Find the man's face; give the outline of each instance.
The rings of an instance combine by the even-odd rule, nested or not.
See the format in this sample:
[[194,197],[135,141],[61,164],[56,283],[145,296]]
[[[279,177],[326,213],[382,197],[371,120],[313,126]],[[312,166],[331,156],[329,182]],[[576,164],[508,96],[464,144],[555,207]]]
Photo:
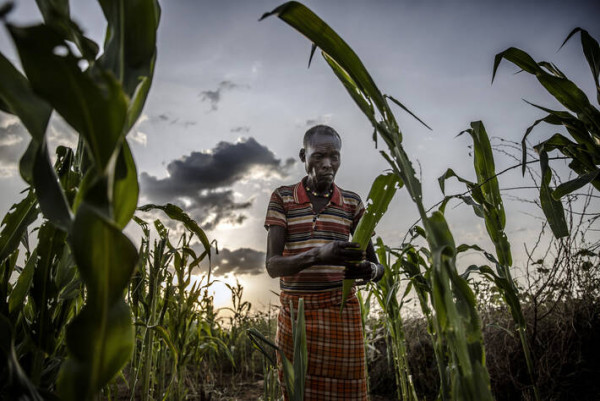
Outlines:
[[341,162],[341,154],[340,156],[341,145],[340,140],[336,137],[332,135],[318,133],[313,135],[305,149],[304,158],[305,168],[311,182],[320,189],[325,189],[334,182],[334,179]]

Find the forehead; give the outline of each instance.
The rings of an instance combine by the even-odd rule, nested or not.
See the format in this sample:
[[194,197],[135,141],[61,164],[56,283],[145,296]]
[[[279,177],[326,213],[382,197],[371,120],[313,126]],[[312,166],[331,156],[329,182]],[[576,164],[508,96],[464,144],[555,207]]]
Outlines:
[[330,134],[317,133],[312,136],[308,142],[307,147],[308,149],[315,150],[327,149],[328,150],[335,150],[339,151],[341,148],[341,143],[338,137]]

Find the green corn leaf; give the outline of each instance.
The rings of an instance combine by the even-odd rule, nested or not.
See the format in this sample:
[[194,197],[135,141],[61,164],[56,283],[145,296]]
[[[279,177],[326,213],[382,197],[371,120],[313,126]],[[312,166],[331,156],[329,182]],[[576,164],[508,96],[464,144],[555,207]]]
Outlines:
[[134,332],[130,316],[131,310],[123,300],[119,300],[101,312],[88,304],[67,328],[67,342],[71,355],[62,365],[58,379],[58,391],[63,400],[93,400],[98,392],[116,376],[121,369],[129,360],[133,350]]
[[563,207],[561,202],[553,198],[551,190],[549,186],[552,174],[548,164],[548,155],[544,144],[539,149],[542,179],[540,185],[540,198],[542,209],[547,219],[553,233],[556,238],[567,236],[569,234]]
[[436,244],[433,254],[432,289],[432,300],[436,312],[435,317],[439,335],[445,339],[452,354],[454,365],[458,371],[454,380],[460,381],[452,387],[452,399],[487,400],[492,400],[489,377],[485,364],[485,355],[481,330],[481,323],[477,314],[474,294],[464,279],[457,273],[455,264],[456,248],[448,226],[442,213],[434,212],[428,221],[428,230],[431,234],[430,242]]
[[578,32],[580,32],[582,48],[587,61],[590,67],[597,90],[597,98],[599,104],[600,102],[600,85],[599,81],[600,71],[600,46],[596,40],[592,37],[591,37],[587,31],[581,28],[577,27],[569,34],[561,46],[561,49],[570,38]]
[[466,130],[471,136],[473,140],[474,154],[474,167],[476,172],[478,185],[485,201],[482,205],[484,213],[484,217],[488,234],[494,245],[501,265],[508,267],[512,265],[512,256],[510,248],[510,244],[504,231],[506,220],[503,204],[497,179],[495,169],[495,164],[492,150],[488,135],[482,121],[471,122],[471,129]]
[[537,74],[543,71],[542,70],[531,56],[525,52],[517,48],[512,47],[500,53],[495,56],[493,69],[492,82],[494,81],[500,62],[505,59],[513,63],[523,70],[531,74]]
[[45,23],[61,33],[64,37],[75,44],[85,59],[92,61],[96,58],[99,48],[95,42],[84,36],[83,32],[76,23],[71,20],[70,15],[70,9],[68,0],[35,0],[44,19]]
[[375,112],[369,98],[365,97],[363,93],[353,80],[344,69],[340,67],[338,63],[327,54],[323,52],[322,55],[335,74],[342,83],[351,97],[365,115],[375,126],[376,124]]
[[64,231],[69,231],[73,219],[71,211],[64,192],[49,158],[46,141],[44,138],[36,150],[32,173],[33,182],[35,191],[40,208],[45,217],[58,227]]
[[143,211],[149,211],[155,209],[161,210],[165,213],[172,219],[182,222],[186,228],[195,234],[201,242],[210,260],[211,258],[211,244],[203,230],[198,225],[193,219],[179,207],[168,202],[166,205],[147,204],[139,207],[138,210]]
[[113,72],[122,85],[126,94],[131,100],[127,114],[126,133],[132,127],[138,118],[144,106],[152,81],[156,57],[156,44],[157,30],[160,18],[160,8],[157,0],[132,0],[124,2],[119,0],[99,0],[100,4],[108,24],[107,34],[105,40],[104,53],[98,61],[98,65]]
[[112,379],[129,359],[133,348],[133,328],[130,317],[131,311],[122,298],[138,260],[138,253],[132,242],[111,222],[100,212],[84,201],[78,209],[70,236],[71,249],[81,277],[86,284],[87,294],[87,301],[82,311],[67,329],[67,344],[72,355],[61,367],[58,387],[60,394],[67,400],[85,400],[92,399],[98,391]]
[[[353,234],[352,241],[360,244],[360,249],[365,250],[376,226],[385,213],[396,191],[403,185],[396,174],[389,173],[384,175],[379,175],[374,181],[368,196],[366,209]],[[343,294],[341,308],[342,311],[355,280],[351,279],[345,279],[343,285]]]
[[388,95],[383,95],[387,98],[400,107],[409,114],[413,117],[424,126],[430,130],[432,130],[432,128],[423,121],[399,101],[393,97]]
[[[138,254],[135,246],[116,226],[94,208],[84,202],[80,207],[75,218],[70,238],[74,258],[79,269],[80,274],[87,286],[88,292],[88,303],[93,303],[103,301],[110,303],[115,302],[122,297],[122,292],[128,283],[138,259]],[[99,307],[104,306],[100,302]]]
[[272,15],[277,16],[309,39],[313,43],[332,58],[352,79],[363,93],[372,99],[382,115],[392,120],[395,126],[395,121],[387,103],[360,59],[347,43],[321,19],[309,9],[298,2],[290,1],[279,6],[270,12],[265,13],[260,20]]
[[[19,53],[23,67],[35,92],[41,96],[78,132],[84,137],[99,169],[103,172],[122,138],[126,118],[127,100],[119,84],[112,74],[104,71],[82,72],[78,64],[79,60],[67,50],[64,40],[55,30],[43,25],[21,28],[10,25],[8,27]],[[63,56],[55,54],[57,48],[66,50],[67,54]]]
[[129,146],[127,140],[123,140],[121,148],[117,157],[113,187],[113,212],[114,220],[119,228],[124,228],[132,218],[136,209],[139,195],[139,185],[137,177],[137,169]]
[[557,200],[570,193],[584,186],[592,181],[598,177],[600,172],[600,168],[593,171],[585,174],[583,174],[576,178],[567,182],[560,184],[552,193],[552,197]]
[[[306,328],[304,310],[304,302],[301,297],[298,302],[298,313],[297,320],[292,322],[294,345],[293,367],[294,371],[294,393],[293,398],[298,401],[304,400],[305,379],[308,367],[307,343],[306,336]],[[289,307],[293,310],[293,304]]]
[[31,189],[25,198],[20,202],[12,206],[9,211],[4,217],[2,221],[2,230],[0,233],[0,261],[6,259],[19,245],[21,239],[25,233],[29,225],[33,223],[37,218],[39,211],[36,198],[34,193]]
[[10,63],[2,53],[0,53],[0,75],[4,79],[0,79],[0,109],[5,112],[17,115],[32,137],[41,142],[46,130],[52,110],[50,106],[42,99],[35,94],[26,78]]
[[14,287],[10,295],[8,305],[9,303],[9,314],[23,307],[25,301],[31,287],[33,280],[34,270],[37,260],[37,250],[34,250],[31,255],[20,274]]
[[527,72],[536,76],[541,85],[564,106],[585,120],[589,125],[593,126],[596,132],[600,132],[600,112],[590,104],[589,100],[583,91],[568,79],[550,74],[545,71],[526,53],[520,49],[510,48],[496,55],[494,63],[492,82],[493,82],[498,67],[503,58],[515,64]]
[[3,382],[3,395],[9,397],[6,399],[16,400],[43,401],[47,398],[41,396],[27,374],[21,366],[15,349],[14,338],[14,329],[9,318],[0,313],[0,354],[3,358],[3,365],[9,373],[6,378],[8,382]]
[[[564,126],[571,135],[576,141],[577,143],[582,144],[591,149],[595,148],[598,145],[594,141],[594,132],[588,132],[587,128],[584,122],[571,114],[570,112],[553,110],[547,108],[527,101],[525,99],[525,102],[539,109],[549,113],[542,121],[551,125]],[[600,134],[597,134],[596,137],[600,138]],[[538,125],[534,123],[533,126]]]

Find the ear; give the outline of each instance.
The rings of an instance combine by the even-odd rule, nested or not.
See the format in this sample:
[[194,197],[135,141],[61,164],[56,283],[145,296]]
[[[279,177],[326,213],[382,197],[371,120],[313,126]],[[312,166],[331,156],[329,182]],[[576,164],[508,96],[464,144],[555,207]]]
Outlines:
[[304,148],[301,148],[299,152],[299,157],[302,163],[303,161],[303,164],[306,160],[306,156],[305,152],[306,153]]

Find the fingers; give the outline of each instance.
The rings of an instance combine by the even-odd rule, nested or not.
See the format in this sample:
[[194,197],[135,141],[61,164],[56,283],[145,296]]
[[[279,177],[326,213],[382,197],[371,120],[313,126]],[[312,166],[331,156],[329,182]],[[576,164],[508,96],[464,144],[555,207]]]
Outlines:
[[338,247],[340,255],[346,260],[362,260],[366,258],[366,251],[360,249],[360,244],[353,242],[339,242]]

